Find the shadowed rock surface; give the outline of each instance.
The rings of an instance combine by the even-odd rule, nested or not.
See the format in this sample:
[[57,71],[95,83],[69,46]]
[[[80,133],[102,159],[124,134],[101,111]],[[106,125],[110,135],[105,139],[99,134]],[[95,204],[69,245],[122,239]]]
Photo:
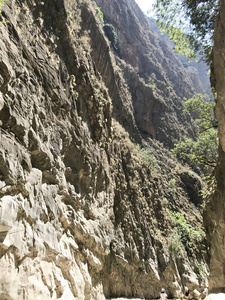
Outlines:
[[210,253],[211,253],[210,267],[211,273],[209,279],[209,288],[214,293],[225,293],[225,272],[224,265],[225,259],[224,244],[225,222],[224,196],[225,188],[224,166],[225,162],[225,137],[224,133],[225,127],[224,109],[225,99],[225,69],[224,71],[225,43],[223,31],[225,23],[225,1],[220,1],[220,9],[215,26],[214,41],[213,58],[211,82],[216,89],[217,93],[216,114],[218,121],[219,156],[216,172],[216,178],[213,197],[208,201],[204,215],[204,221],[207,231],[207,236],[211,243]]

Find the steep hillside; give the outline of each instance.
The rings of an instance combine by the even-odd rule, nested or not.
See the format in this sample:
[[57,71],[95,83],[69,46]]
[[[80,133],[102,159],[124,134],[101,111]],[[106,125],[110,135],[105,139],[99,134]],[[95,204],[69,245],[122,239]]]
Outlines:
[[195,129],[191,123],[191,117],[182,115],[182,98],[191,96],[193,92],[192,84],[182,64],[166,45],[153,34],[141,11],[133,0],[96,1],[102,8],[105,24],[104,29],[92,2],[88,0],[50,0],[36,3],[32,0],[8,0],[2,11],[0,29],[0,231],[0,297],[10,297],[14,299],[104,299],[108,297],[130,296],[156,298],[163,284],[171,297],[180,292],[184,285],[188,285],[196,299],[204,287],[208,268],[207,246],[202,228],[201,203],[202,179],[191,170],[181,165],[171,155],[169,149],[175,140],[185,134],[195,136]]

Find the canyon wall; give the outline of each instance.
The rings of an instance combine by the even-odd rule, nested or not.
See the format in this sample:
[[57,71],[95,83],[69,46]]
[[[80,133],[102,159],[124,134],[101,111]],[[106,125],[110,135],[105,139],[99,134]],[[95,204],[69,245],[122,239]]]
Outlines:
[[225,269],[224,265],[225,261],[224,243],[225,227],[225,206],[224,202],[225,184],[225,176],[224,172],[225,168],[225,120],[224,116],[225,98],[225,71],[224,67],[225,59],[225,41],[224,37],[225,19],[225,1],[223,0],[220,3],[220,10],[215,25],[214,42],[213,53],[212,72],[211,81],[217,92],[216,107],[216,114],[218,121],[219,156],[216,172],[216,177],[214,185],[214,195],[207,204],[204,216],[204,220],[207,230],[208,241],[210,240],[211,257],[210,264],[210,268],[209,287],[212,292],[221,292],[225,293]]
[[171,154],[169,150],[175,140],[184,135],[195,136],[195,129],[191,122],[191,115],[182,115],[182,98],[193,96],[194,90],[191,79],[182,64],[162,40],[149,29],[149,25],[141,11],[133,0],[96,1],[103,11],[105,25],[102,24],[92,2],[79,0],[47,0],[42,2],[31,0],[8,0],[2,9],[0,27],[0,272],[0,298],[15,299],[103,299],[118,296],[156,298],[164,285],[170,297],[176,296],[184,285],[188,285],[196,297],[203,290],[208,271],[207,245],[202,227],[201,202],[202,179],[186,166],[182,166]]

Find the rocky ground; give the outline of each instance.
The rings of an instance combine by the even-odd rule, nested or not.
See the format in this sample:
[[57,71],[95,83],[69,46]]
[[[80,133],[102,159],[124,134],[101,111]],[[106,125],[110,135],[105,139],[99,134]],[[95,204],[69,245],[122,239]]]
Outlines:
[[[142,300],[144,299],[136,298],[112,298],[107,300],[129,300],[127,299],[132,300]],[[159,300],[157,299],[151,299],[154,300]],[[168,300],[170,300],[169,298]],[[147,299],[146,298],[146,300],[147,300]]]
[[[221,293],[217,294],[211,294],[206,297],[205,300],[225,300],[225,293]],[[128,300],[126,299],[135,300],[142,300],[139,298],[112,298],[107,300]],[[168,300],[170,300],[169,298]],[[179,300],[178,298],[177,300]]]
[[[132,300],[143,300],[143,299],[137,298],[112,298],[110,299],[106,299],[109,300],[129,300],[127,299]],[[157,300],[160,298],[156,299],[150,299],[153,300]],[[176,300],[174,299],[167,299],[170,300]],[[149,300],[147,299],[145,299],[145,300]]]

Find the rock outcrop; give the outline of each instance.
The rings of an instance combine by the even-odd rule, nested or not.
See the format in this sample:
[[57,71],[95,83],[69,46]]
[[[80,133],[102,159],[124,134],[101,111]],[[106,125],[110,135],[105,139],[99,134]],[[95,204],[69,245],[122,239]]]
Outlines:
[[182,115],[182,98],[191,96],[193,92],[192,83],[181,63],[164,42],[154,36],[139,8],[133,0],[96,1],[102,8],[107,29],[102,26],[92,2],[87,0],[50,0],[41,2],[32,0],[8,0],[2,10],[0,26],[0,244],[0,298],[17,299],[104,299],[108,297],[131,296],[148,298],[157,297],[162,284],[170,296],[174,296],[186,285],[201,292],[208,270],[207,246],[203,231],[199,192],[201,188],[201,178],[191,170],[181,165],[170,155],[169,148],[175,140],[184,134],[195,136],[195,129],[190,123],[191,117]]
[[225,72],[224,68],[225,56],[225,41],[224,37],[225,15],[225,1],[220,1],[221,3],[219,14],[215,25],[214,42],[212,72],[212,79],[211,77],[212,84],[216,89],[217,94],[216,113],[218,121],[219,154],[218,163],[216,173],[215,191],[214,195],[207,205],[204,218],[207,229],[207,234],[210,241],[211,249],[211,255],[210,268],[211,272],[209,280],[209,289],[214,292],[225,292],[225,272],[224,265],[225,259],[224,244],[225,222],[224,196],[225,190],[225,175],[224,171],[225,167],[225,120],[224,116],[225,96]]

